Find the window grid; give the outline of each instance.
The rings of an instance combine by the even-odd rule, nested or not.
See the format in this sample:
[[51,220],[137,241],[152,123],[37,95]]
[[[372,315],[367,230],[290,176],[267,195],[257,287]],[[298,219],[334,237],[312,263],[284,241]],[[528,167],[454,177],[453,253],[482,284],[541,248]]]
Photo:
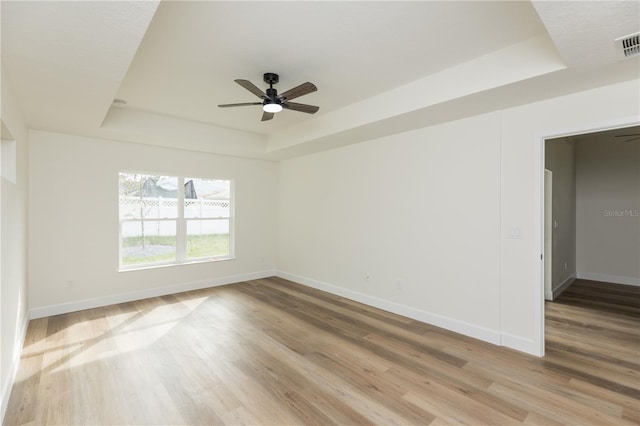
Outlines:
[[[120,172],[119,210],[120,221],[119,230],[119,239],[120,245],[119,264],[121,270],[145,268],[233,258],[233,218],[231,181],[223,180],[162,176]],[[160,186],[159,181],[164,181],[165,195],[154,194],[159,190],[153,185]],[[167,184],[173,191],[166,191]]]

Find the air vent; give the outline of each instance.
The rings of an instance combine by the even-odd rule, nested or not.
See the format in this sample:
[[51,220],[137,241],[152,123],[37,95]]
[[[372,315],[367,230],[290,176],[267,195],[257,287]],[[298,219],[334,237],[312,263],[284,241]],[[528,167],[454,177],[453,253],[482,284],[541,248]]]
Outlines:
[[622,60],[623,59],[634,57],[640,55],[640,33],[635,33],[619,38],[615,40],[617,50],[618,58]]

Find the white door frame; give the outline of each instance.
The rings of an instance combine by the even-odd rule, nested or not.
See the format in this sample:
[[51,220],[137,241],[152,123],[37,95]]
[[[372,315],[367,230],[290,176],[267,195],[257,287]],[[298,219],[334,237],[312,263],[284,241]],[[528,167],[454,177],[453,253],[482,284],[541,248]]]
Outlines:
[[534,139],[534,149],[537,154],[534,163],[534,192],[534,247],[536,248],[538,267],[534,268],[534,282],[538,283],[535,293],[533,297],[535,321],[536,326],[534,330],[534,342],[538,342],[537,356],[544,356],[545,350],[544,269],[544,180],[545,158],[545,140],[550,139],[585,134],[640,125],[640,119],[637,115],[630,117],[622,117],[598,123],[587,123],[573,127],[539,132]]
[[545,178],[544,191],[544,251],[543,255],[544,273],[544,284],[545,300],[553,300],[553,284],[552,280],[553,276],[552,270],[553,262],[553,231],[554,227],[553,212],[553,171],[547,169],[545,163],[544,180]]

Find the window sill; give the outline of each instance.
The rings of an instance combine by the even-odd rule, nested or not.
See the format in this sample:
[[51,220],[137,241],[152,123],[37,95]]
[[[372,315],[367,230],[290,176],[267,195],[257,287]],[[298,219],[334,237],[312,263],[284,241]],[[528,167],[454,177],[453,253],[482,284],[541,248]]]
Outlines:
[[125,272],[145,270],[173,267],[199,264],[214,263],[226,261],[235,260],[236,258],[232,256],[227,257],[217,258],[196,259],[184,262],[159,263],[155,264],[135,265],[123,267],[121,266],[119,267],[118,272]]

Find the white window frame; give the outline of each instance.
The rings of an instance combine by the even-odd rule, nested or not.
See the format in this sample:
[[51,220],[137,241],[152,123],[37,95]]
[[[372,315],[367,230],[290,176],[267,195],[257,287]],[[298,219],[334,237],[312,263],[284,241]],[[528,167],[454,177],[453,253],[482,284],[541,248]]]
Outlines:
[[[200,263],[223,261],[235,259],[235,181],[231,179],[220,178],[188,176],[189,179],[217,180],[228,181],[230,186],[229,201],[230,205],[228,217],[186,218],[184,212],[185,200],[184,185],[186,176],[178,176],[166,173],[121,170],[118,174],[118,180],[121,174],[137,174],[151,176],[165,176],[177,179],[177,216],[173,218],[158,218],[146,219],[146,221],[160,222],[167,221],[176,223],[176,260],[123,265],[122,260],[123,249],[122,226],[123,222],[145,222],[145,218],[135,219],[120,219],[120,194],[118,189],[118,259],[119,271],[126,271]],[[187,221],[229,220],[229,253],[225,255],[211,256],[192,258],[187,258]]]

